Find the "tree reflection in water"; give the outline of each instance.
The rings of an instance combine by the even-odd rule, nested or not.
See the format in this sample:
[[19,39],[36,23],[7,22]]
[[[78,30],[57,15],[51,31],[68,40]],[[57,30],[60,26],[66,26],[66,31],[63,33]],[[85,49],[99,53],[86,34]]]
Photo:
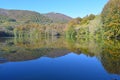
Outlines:
[[71,52],[73,52],[79,55],[80,54],[84,54],[88,56],[93,57],[95,56],[100,60],[104,67],[109,73],[114,74],[119,74],[120,76],[120,41],[118,40],[104,40],[86,39],[71,39],[73,40],[62,38],[64,37],[60,38],[52,37],[53,38],[48,37],[50,38],[45,39],[47,38],[34,39],[28,38],[14,38],[7,39],[9,38],[4,39],[0,39],[0,63],[4,63],[10,61],[14,62],[18,61],[22,61],[36,59],[45,56],[49,57],[54,58],[66,55],[70,53]]

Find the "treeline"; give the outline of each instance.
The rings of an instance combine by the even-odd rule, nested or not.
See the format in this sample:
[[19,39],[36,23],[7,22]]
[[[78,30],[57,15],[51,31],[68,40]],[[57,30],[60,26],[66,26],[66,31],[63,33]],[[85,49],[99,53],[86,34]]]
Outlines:
[[[120,0],[109,0],[109,1],[105,6],[101,14],[100,15],[96,15],[92,14],[86,16],[82,18],[79,17],[75,19],[72,19],[70,22],[66,23],[56,23],[48,17],[42,15],[38,13],[29,11],[7,11],[12,17],[14,12],[14,18],[10,18],[2,15],[1,17],[0,15],[0,28],[4,28],[2,29],[0,29],[1,30],[5,31],[7,33],[14,34],[16,38],[17,37],[27,36],[36,37],[43,35],[47,36],[65,34],[66,32],[66,37],[69,38],[91,38],[106,39],[116,38],[116,39],[120,38],[120,4]],[[69,18],[70,19],[66,21],[68,21],[71,19]],[[3,10],[4,12],[6,11],[4,10]],[[22,15],[25,14],[24,16]],[[15,14],[16,13],[18,14]]]
[[[11,37],[11,35],[15,37],[37,37],[35,38],[43,36],[45,37],[54,36],[64,35],[65,33],[65,31],[66,23],[62,24],[64,23],[56,23],[42,24],[35,22],[20,23],[14,22],[7,22],[5,21],[4,25],[0,25],[0,34],[2,34],[0,37],[7,37]],[[7,36],[6,35],[7,33]]]
[[93,32],[93,30],[92,32],[90,28],[93,28],[93,26],[97,27],[95,26],[99,23],[94,21],[98,21],[99,17],[100,16],[96,16],[92,14],[89,15],[88,15],[83,18],[79,18],[73,19],[73,20],[69,22],[67,26],[68,26],[66,29],[66,36],[69,38],[77,37],[78,38],[84,38],[89,37],[89,34]]
[[38,38],[44,36],[45,37],[54,36],[63,35],[64,33],[65,24],[54,24],[56,23],[52,24],[49,24],[43,25],[35,23],[31,23],[27,24],[21,25],[15,28],[14,29],[14,36],[16,37],[20,37],[18,38],[23,37],[29,37],[33,38],[34,37]]
[[77,18],[69,22],[68,26],[66,30],[66,33],[67,37],[72,38],[72,37],[81,38],[100,38],[104,39],[108,38],[106,39],[116,38],[116,39],[120,38],[120,0],[109,0],[109,1],[105,6],[101,14],[99,15],[94,15],[92,14],[87,16],[83,18]]
[[[67,22],[69,22],[72,18],[62,14],[55,13],[47,14],[47,17],[45,14],[41,14],[37,12],[24,10],[14,10],[0,9],[0,32],[1,30],[0,34],[2,34],[3,36],[1,37],[9,37],[5,35],[7,34],[10,35],[14,35],[16,37],[40,37],[42,35],[48,36],[55,35],[62,35],[66,32],[64,30],[66,26]],[[4,35],[3,34],[4,32]]]

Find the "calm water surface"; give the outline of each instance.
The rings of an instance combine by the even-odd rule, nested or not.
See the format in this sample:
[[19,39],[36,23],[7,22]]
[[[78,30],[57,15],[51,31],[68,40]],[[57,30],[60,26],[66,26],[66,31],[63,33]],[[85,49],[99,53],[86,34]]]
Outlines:
[[20,39],[12,38],[1,38],[0,41],[0,80],[120,80],[120,41],[118,40],[94,40],[86,39],[72,40],[61,38],[55,38],[51,37],[53,38],[42,39],[44,38],[38,39],[32,39],[26,38],[28,39],[18,38]]

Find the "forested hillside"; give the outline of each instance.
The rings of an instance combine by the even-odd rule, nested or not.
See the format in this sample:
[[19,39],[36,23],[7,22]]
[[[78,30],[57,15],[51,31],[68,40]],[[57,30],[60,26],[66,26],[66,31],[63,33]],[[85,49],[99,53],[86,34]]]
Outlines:
[[0,34],[2,34],[2,36],[0,36],[1,37],[7,34],[7,35],[11,34],[12,35],[15,33],[14,37],[15,35],[16,37],[16,33],[17,34],[22,37],[24,33],[25,36],[26,34],[30,36],[30,35],[34,36],[40,34],[44,34],[44,33],[51,35],[55,35],[62,34],[64,33],[64,29],[66,26],[66,25],[72,18],[65,15],[64,14],[56,13],[41,14],[37,12],[25,10],[14,10],[0,9]]
[[66,23],[70,21],[71,19],[72,21],[72,18],[63,14],[51,12],[51,13],[44,14],[44,16],[48,17],[49,19],[53,20],[54,23]]
[[[39,13],[33,11],[21,10],[12,10],[0,9],[0,19],[2,15],[2,17],[3,17],[7,17],[7,18],[12,19],[12,21],[15,21],[21,23],[28,23],[33,22],[37,23],[44,24],[52,23],[53,21]],[[1,19],[4,20],[5,22],[6,20],[5,18]],[[7,21],[11,21],[10,20],[8,20]]]
[[91,14],[89,15],[84,16],[86,17],[80,18],[80,17],[73,19],[70,17],[63,14],[57,13],[53,13],[41,14],[37,12],[24,10],[12,10],[0,9],[0,30],[6,31],[8,33],[12,33],[13,35],[13,31],[15,31],[14,33],[20,36],[25,35],[28,33],[30,33],[26,35],[32,35],[34,36],[35,34],[37,35],[46,33],[48,35],[55,35],[61,33],[63,34],[66,33],[66,37],[71,38],[97,38],[101,39],[102,38],[107,39],[116,38],[116,39],[120,38],[120,0],[109,0],[108,2],[103,9],[103,11],[98,15]]
[[109,1],[105,6],[103,9],[103,10],[100,15],[96,15],[90,14],[92,15],[88,15],[85,17],[81,18],[77,18],[73,20],[71,22],[70,21],[66,30],[67,34],[67,37],[72,38],[72,37],[81,38],[90,38],[109,39],[113,38],[118,39],[120,38],[120,0],[109,0]]

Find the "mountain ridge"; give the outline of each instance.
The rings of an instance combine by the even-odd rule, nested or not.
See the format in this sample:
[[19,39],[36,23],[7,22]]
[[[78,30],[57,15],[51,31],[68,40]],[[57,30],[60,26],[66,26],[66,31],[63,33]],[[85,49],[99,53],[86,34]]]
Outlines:
[[21,10],[7,9],[0,8],[0,16],[3,16],[11,19],[15,19],[16,21],[21,22],[22,20],[23,23],[30,22],[34,22],[43,24],[52,23],[65,23],[69,22],[72,18],[66,15],[59,13],[48,13],[42,14],[38,12],[34,11],[26,10]]
[[58,22],[65,23],[70,21],[71,19],[72,21],[72,17],[70,17],[66,15],[61,13],[51,12],[50,13],[42,14],[52,20],[54,21],[52,22]]

